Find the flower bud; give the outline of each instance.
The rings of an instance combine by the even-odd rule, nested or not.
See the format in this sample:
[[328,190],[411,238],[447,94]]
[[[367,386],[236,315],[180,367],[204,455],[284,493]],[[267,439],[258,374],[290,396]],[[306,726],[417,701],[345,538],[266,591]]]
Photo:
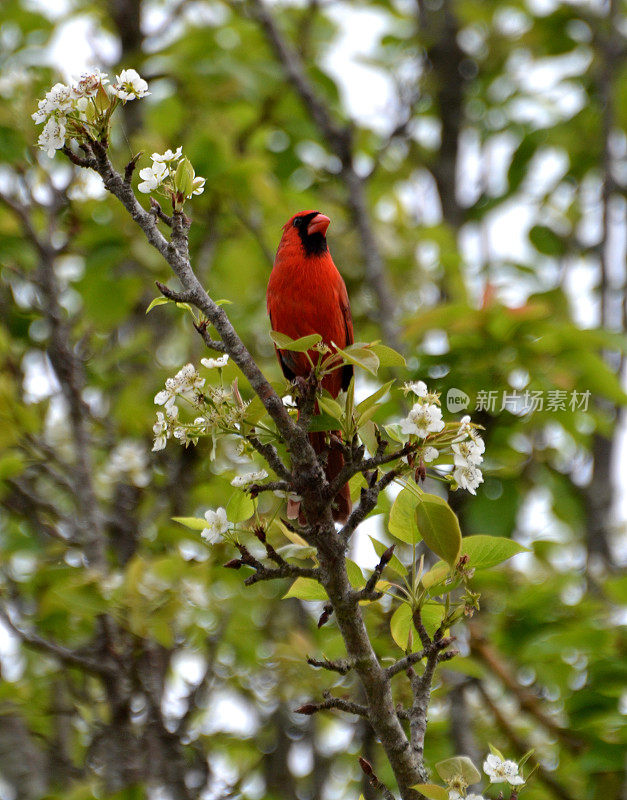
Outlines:
[[184,157],[180,161],[175,174],[174,186],[176,193],[182,195],[184,199],[193,192],[193,183],[195,175],[194,170],[188,158]]
[[94,98],[94,102],[96,109],[99,114],[103,114],[109,109],[111,102],[110,97],[103,85],[100,82],[98,89]]

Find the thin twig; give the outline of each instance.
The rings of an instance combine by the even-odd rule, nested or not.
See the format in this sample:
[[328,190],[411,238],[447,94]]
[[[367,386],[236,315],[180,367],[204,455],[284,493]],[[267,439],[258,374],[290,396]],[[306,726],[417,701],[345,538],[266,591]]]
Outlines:
[[344,659],[332,661],[325,658],[322,660],[307,656],[307,663],[313,667],[325,669],[329,671],[333,671],[343,675],[347,674],[351,670],[353,666],[350,661]]
[[0,605],[0,619],[23,643],[41,652],[45,653],[70,666],[78,667],[92,674],[109,677],[115,676],[116,672],[112,667],[101,660],[92,659],[55,642],[45,639],[36,633],[24,630],[14,623],[6,607]]

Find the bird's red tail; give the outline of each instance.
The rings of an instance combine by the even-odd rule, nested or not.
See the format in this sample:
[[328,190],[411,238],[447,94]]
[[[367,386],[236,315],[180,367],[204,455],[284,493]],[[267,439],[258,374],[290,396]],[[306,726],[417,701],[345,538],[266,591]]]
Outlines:
[[[331,482],[336,478],[344,464],[343,455],[339,447],[332,442],[327,445],[325,432],[310,432],[309,438],[313,448],[316,453],[328,452],[325,470],[327,481]],[[336,522],[345,523],[350,515],[352,508],[349,485],[347,482],[338,493],[334,499],[333,517]],[[328,435],[341,439],[341,432],[333,431]]]

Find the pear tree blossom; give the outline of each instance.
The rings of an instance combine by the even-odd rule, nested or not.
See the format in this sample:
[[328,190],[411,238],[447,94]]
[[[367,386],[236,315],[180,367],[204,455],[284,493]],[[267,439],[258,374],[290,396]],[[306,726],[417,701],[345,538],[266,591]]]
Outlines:
[[439,452],[436,448],[430,446],[426,446],[422,452],[422,458],[424,462],[429,463],[433,461],[438,458]]
[[524,779],[519,773],[519,768],[515,761],[509,760],[505,760],[491,752],[486,758],[483,765],[483,770],[489,778],[491,783],[507,782],[512,786],[518,786],[524,784]]
[[64,147],[66,139],[66,127],[64,118],[57,118],[52,115],[47,121],[39,137],[38,142],[39,147],[46,152],[49,157],[54,157],[55,151]]
[[133,69],[125,69],[118,75],[116,75],[116,81],[112,86],[112,92],[124,102],[131,100],[143,98],[151,93],[147,91],[148,87],[147,82]]
[[229,358],[228,354],[224,354],[224,355],[217,358],[202,358],[200,363],[205,367],[209,369],[216,368],[220,368],[225,367],[227,363]]
[[440,407],[435,404],[418,402],[413,407],[406,418],[402,419],[400,424],[402,433],[412,434],[424,439],[431,433],[438,433],[443,429],[445,424],[442,418],[442,412]]
[[231,480],[231,485],[238,488],[248,485],[252,483],[256,483],[268,477],[268,473],[264,468],[258,471],[254,471],[237,476]]
[[106,74],[96,68],[81,74],[77,80],[69,84],[56,83],[38,103],[37,110],[31,115],[36,124],[44,124],[44,128],[39,138],[39,146],[51,157],[72,140],[81,143],[88,143],[95,139],[107,141],[111,116],[118,105],[132,99],[144,97],[148,94],[146,81],[140,77],[135,70],[123,70],[115,84],[111,85]]
[[159,188],[169,173],[166,163],[162,162],[153,162],[152,166],[141,169],[139,175],[143,182],[138,185],[139,192],[150,193]]
[[100,85],[104,86],[109,83],[107,73],[103,73],[97,68],[90,71],[82,73],[76,83],[72,85],[71,90],[72,94],[75,98],[92,97],[96,94]]
[[454,462],[456,466],[464,466],[468,464],[479,465],[483,460],[483,453],[485,450],[485,444],[481,438],[478,436],[476,440],[471,439],[467,441],[455,442],[451,445],[454,456]]
[[167,149],[164,154],[153,153],[151,157],[153,162],[162,163],[168,163],[171,161],[178,161],[182,156],[182,146],[180,146],[174,151]]
[[478,465],[482,464],[485,445],[477,430],[478,426],[472,422],[469,415],[464,416],[460,422],[444,422],[438,393],[430,392],[425,382],[421,380],[404,384],[404,394],[413,394],[417,399],[407,415],[396,427],[399,433],[409,437],[410,442],[416,442],[422,445],[415,455],[408,458],[409,463],[413,464],[417,456],[421,465],[416,474],[416,480],[423,480],[426,474],[425,465],[438,459],[452,465],[452,469],[441,475],[442,479],[450,482],[452,489],[462,488],[473,494],[484,479]]
[[405,383],[404,387],[404,391],[407,395],[407,393],[411,392],[417,396],[423,398],[427,396],[428,391],[427,386],[423,381],[419,380],[420,381]]
[[214,544],[218,542],[223,535],[233,528],[233,524],[228,521],[226,511],[224,507],[220,507],[216,510],[207,510],[204,515],[207,525],[201,532],[201,536],[208,544]]
[[477,487],[483,482],[483,477],[481,472],[473,463],[466,463],[463,465],[457,466],[453,472],[453,477],[458,486],[466,490],[475,496]]
[[142,181],[137,187],[140,192],[148,194],[157,193],[169,199],[174,209],[180,209],[185,200],[203,193],[205,184],[205,178],[197,176],[189,160],[183,154],[180,145],[175,151],[168,149],[163,154],[153,153],[151,157],[152,165],[141,169],[139,175]]

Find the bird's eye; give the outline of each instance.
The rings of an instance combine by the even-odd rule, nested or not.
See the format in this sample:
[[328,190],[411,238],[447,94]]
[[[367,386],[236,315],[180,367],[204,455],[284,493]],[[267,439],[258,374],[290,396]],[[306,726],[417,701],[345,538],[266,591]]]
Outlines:
[[298,218],[298,217],[294,219],[293,224],[294,227],[298,227],[299,226],[301,222],[301,218]]

